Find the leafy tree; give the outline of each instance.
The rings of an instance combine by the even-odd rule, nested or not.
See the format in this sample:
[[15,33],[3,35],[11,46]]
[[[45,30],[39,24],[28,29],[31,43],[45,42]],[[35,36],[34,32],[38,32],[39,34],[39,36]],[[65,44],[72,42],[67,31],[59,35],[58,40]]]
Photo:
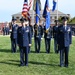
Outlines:
[[69,23],[74,24],[75,24],[75,17],[71,18],[73,19],[70,19]]

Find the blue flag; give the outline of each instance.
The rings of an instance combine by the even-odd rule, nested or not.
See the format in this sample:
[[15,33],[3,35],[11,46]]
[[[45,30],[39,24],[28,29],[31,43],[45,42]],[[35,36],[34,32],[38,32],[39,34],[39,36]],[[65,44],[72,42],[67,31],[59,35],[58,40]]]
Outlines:
[[36,1],[36,10],[35,8],[36,12],[36,25],[39,21],[40,17],[40,11],[38,1]]
[[53,6],[52,11],[54,11],[56,7],[56,2],[57,4],[56,0],[53,0]]
[[46,23],[46,27],[45,25],[46,29],[47,30],[50,26],[50,13],[49,4],[49,0],[46,0],[44,9],[43,14],[44,19],[45,17]]
[[50,12],[47,12],[46,19],[46,30],[49,29],[50,25]]

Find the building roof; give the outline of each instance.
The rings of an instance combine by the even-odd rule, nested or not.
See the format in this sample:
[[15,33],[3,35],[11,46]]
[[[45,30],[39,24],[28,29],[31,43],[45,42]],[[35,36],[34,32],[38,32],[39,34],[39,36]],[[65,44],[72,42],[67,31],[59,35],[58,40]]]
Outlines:
[[[57,11],[56,9],[53,13],[51,10],[50,14],[52,15],[56,15]],[[17,13],[12,15],[13,16],[17,16],[21,15],[21,12]],[[62,15],[67,15],[65,13],[58,11],[58,14],[60,15],[64,14]],[[34,10],[30,10],[29,13],[32,14],[34,13],[35,15],[35,11]],[[43,10],[41,10],[40,12],[42,15],[43,11]]]
[[[50,11],[51,16],[50,14],[51,21],[51,24],[54,24],[55,19],[57,19],[57,10],[53,11]],[[34,10],[30,10],[29,12],[31,16],[32,20],[33,25],[35,22],[35,11]],[[63,16],[67,16],[70,17],[70,14],[66,14],[60,11],[58,11],[58,18]],[[19,13],[14,14],[11,16],[13,16],[19,20],[22,16],[20,11]],[[42,13],[43,15],[43,10],[41,10],[40,13],[42,15],[40,15],[42,22],[44,18],[43,19]]]

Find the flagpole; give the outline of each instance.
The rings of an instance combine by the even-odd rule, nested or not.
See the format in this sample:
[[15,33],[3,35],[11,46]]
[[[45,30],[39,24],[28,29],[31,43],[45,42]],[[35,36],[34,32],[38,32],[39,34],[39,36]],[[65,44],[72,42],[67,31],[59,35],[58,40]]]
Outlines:
[[[35,23],[34,22],[35,18],[34,17],[35,15],[34,8],[31,8],[33,9],[33,26]],[[34,7],[34,0],[33,1],[33,7]]]
[[57,1],[57,21],[58,19],[58,0]]

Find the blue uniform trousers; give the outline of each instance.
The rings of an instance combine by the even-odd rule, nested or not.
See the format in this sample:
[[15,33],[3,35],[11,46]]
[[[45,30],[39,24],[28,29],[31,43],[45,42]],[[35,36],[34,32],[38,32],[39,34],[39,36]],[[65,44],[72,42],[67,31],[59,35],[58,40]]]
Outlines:
[[12,39],[11,42],[11,50],[14,54],[16,52],[17,46],[17,39],[15,38],[16,39]]
[[29,45],[29,48],[28,53],[30,53],[31,49],[30,51],[31,47]]
[[54,50],[56,54],[58,49],[57,43],[57,40],[54,38]]
[[35,37],[34,36],[35,48],[35,52],[39,53],[40,51],[40,47],[41,43],[40,45],[41,41],[41,38]]
[[64,66],[68,67],[68,57],[69,51],[69,47],[64,47],[64,48],[60,50],[60,65],[61,67]]
[[28,66],[28,46],[24,47],[20,47],[20,62],[21,66],[25,66],[24,65]]
[[50,47],[51,39],[45,38],[45,43],[46,53],[50,53]]

